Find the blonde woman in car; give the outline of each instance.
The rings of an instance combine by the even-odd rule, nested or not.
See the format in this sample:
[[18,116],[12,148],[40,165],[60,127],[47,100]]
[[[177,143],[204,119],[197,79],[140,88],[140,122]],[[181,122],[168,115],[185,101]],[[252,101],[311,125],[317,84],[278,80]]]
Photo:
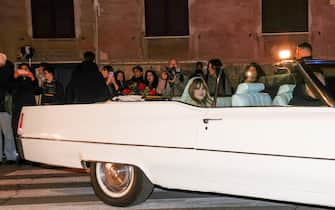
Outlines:
[[211,107],[213,103],[213,100],[209,94],[208,86],[207,86],[205,80],[200,77],[195,77],[190,80],[189,81],[187,85],[181,98],[181,101],[186,103],[189,104],[202,107]]

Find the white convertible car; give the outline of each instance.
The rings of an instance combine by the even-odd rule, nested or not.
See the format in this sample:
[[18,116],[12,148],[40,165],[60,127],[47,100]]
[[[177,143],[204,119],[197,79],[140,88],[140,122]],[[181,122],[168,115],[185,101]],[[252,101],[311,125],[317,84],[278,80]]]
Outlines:
[[[97,196],[106,203],[115,206],[123,206],[132,205],[143,201],[151,194],[154,184],[166,188],[218,193],[300,203],[335,207],[335,143],[334,136],[335,114],[332,86],[324,85],[315,72],[323,71],[327,79],[333,77],[335,62],[330,61],[310,60],[304,62],[284,61],[274,66],[275,72],[282,73],[264,77],[262,83],[240,84],[232,97],[217,98],[217,106],[212,108],[202,108],[186,104],[181,101],[146,101],[132,102],[116,101],[97,104],[24,107],[20,119],[18,131],[23,157],[30,161],[76,168],[89,167],[92,185]],[[299,87],[308,88],[314,97],[304,95],[301,102],[308,101],[304,106],[289,105],[294,89]]]

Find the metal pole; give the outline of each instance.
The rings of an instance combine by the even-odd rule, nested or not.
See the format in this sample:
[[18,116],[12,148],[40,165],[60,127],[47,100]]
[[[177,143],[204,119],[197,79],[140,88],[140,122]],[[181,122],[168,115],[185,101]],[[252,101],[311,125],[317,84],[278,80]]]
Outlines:
[[217,77],[215,89],[214,98],[213,107],[216,107],[217,101],[217,99],[219,88],[220,83],[223,72],[223,67],[224,66],[220,67],[218,76]]
[[28,63],[29,67],[32,67],[32,58],[30,56],[28,59]]
[[100,64],[100,58],[99,51],[100,53],[99,42],[99,21],[98,21],[100,14],[100,5],[99,0],[94,0],[93,4],[95,16],[95,32],[94,41],[95,49],[96,59],[96,63]]

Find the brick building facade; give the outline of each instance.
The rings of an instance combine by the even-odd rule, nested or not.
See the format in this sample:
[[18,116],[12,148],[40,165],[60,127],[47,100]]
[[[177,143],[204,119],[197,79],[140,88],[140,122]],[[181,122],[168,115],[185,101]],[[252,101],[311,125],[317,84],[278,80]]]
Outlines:
[[31,45],[37,50],[34,60],[43,61],[79,61],[83,52],[87,50],[99,50],[100,62],[148,62],[167,59],[173,57],[186,61],[191,60],[204,60],[214,57],[218,57],[229,63],[246,63],[250,61],[256,61],[262,63],[269,63],[276,59],[278,49],[289,48],[293,50],[297,43],[304,41],[310,41],[314,47],[314,53],[316,57],[335,59],[335,8],[330,0],[308,0],[309,9],[308,13],[309,19],[308,32],[298,33],[270,34],[263,34],[261,30],[262,9],[260,0],[189,0],[189,19],[190,35],[183,37],[149,38],[145,36],[144,0],[98,0],[100,7],[100,14],[97,20],[98,26],[96,28],[96,19],[94,7],[94,0],[74,0],[75,38],[49,39],[34,39],[31,18],[31,0],[2,0],[0,11],[1,30],[0,37],[0,51],[7,53],[12,60],[16,60],[21,45]]

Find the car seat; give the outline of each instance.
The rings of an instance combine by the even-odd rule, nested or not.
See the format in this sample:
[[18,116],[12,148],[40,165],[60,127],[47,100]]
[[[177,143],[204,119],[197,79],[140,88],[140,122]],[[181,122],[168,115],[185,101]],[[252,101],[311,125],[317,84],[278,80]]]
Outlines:
[[232,105],[232,97],[218,97],[217,99],[216,106],[219,107],[231,107]]
[[263,83],[240,83],[238,87],[235,94],[232,97],[232,106],[234,107],[249,106],[271,106],[272,102],[270,95],[268,93],[264,93],[260,92],[263,91],[265,87]]
[[278,91],[276,96],[273,101],[273,105],[276,106],[287,106],[292,98],[293,96],[293,91],[296,86],[297,85],[289,84],[283,84],[285,85],[281,85]]

